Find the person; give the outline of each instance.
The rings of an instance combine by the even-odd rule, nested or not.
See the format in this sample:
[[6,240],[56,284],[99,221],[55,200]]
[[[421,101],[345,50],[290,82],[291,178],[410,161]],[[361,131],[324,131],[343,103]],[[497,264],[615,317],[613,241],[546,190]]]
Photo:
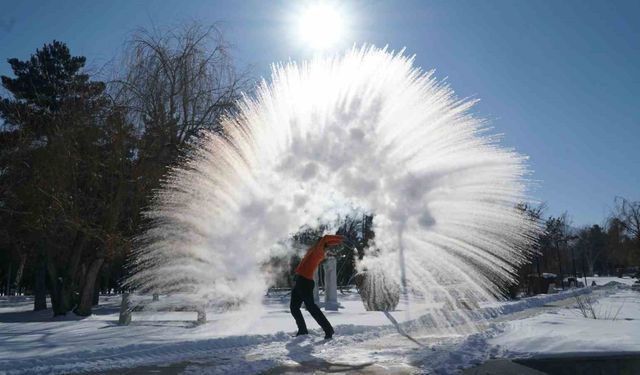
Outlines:
[[298,330],[295,336],[306,335],[308,332],[304,318],[300,309],[303,302],[309,312],[312,316],[325,332],[325,339],[331,339],[334,333],[333,327],[319,308],[314,301],[313,292],[315,284],[313,277],[316,270],[320,263],[324,260],[326,248],[332,246],[336,246],[342,243],[344,237],[337,235],[325,235],[311,247],[309,249],[295,270],[295,284],[291,292],[290,311],[296,322]]

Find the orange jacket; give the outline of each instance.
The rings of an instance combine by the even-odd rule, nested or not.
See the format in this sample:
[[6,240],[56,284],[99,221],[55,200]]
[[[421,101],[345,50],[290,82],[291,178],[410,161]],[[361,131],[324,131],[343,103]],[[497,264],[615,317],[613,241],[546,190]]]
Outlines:
[[314,273],[320,263],[324,260],[325,254],[325,246],[334,246],[342,243],[342,236],[332,235],[326,235],[309,249],[295,271],[295,273],[312,281]]

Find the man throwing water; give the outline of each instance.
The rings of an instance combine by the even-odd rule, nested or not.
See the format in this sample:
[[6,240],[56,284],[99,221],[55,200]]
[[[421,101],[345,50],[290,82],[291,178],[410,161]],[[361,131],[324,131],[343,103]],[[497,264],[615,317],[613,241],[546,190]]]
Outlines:
[[290,311],[296,322],[298,329],[296,336],[309,334],[300,308],[303,302],[304,302],[307,309],[312,316],[325,332],[325,339],[331,339],[334,333],[334,331],[331,325],[315,302],[313,296],[314,283],[313,276],[315,271],[319,265],[325,258],[325,251],[327,247],[340,245],[343,241],[343,237],[338,235],[325,235],[309,249],[295,271],[296,275],[295,284],[291,294]]

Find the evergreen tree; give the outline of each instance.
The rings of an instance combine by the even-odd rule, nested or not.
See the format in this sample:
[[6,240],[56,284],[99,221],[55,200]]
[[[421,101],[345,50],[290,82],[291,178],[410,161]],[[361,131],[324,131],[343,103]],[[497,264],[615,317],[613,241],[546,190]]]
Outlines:
[[42,308],[43,275],[45,268],[55,316],[64,314],[77,306],[77,314],[90,315],[95,281],[103,264],[113,253],[113,247],[122,244],[120,230],[121,215],[127,198],[128,178],[133,144],[131,127],[126,124],[124,115],[114,108],[106,95],[104,83],[90,80],[90,76],[84,72],[85,57],[72,56],[65,43],[54,41],[40,49],[27,60],[8,59],[15,78],[2,76],[2,85],[11,95],[0,102],[0,116],[4,122],[1,140],[4,148],[1,157],[3,173],[0,179],[2,185],[3,223],[11,223],[11,238],[6,245],[28,254],[36,275],[36,308]]

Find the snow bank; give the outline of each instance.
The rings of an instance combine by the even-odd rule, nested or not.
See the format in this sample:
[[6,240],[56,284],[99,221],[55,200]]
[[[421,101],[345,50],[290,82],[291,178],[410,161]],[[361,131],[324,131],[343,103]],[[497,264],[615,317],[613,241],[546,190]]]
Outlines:
[[504,348],[511,357],[550,355],[556,355],[570,353],[581,353],[585,354],[596,352],[603,353],[640,352],[640,293],[628,290],[619,290],[614,294],[600,298],[594,308],[599,316],[609,319],[587,319],[575,308],[553,311],[521,320],[511,321],[505,324],[503,333],[489,340],[490,344]]
[[588,294],[592,292],[592,288],[577,288],[575,289],[568,289],[564,291],[552,294],[545,294],[519,299],[519,300],[496,303],[486,304],[481,311],[487,317],[495,317],[501,315],[514,313],[537,307],[541,307],[547,304],[579,295]]

